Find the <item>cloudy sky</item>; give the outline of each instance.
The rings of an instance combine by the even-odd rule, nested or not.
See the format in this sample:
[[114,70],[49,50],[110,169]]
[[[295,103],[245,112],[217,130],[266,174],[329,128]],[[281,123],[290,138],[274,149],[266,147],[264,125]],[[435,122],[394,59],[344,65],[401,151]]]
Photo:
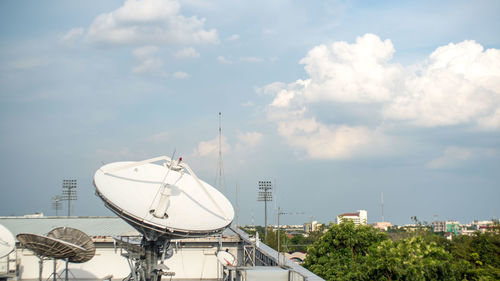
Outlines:
[[325,222],[333,221],[337,214],[366,208],[370,222],[381,221],[381,193],[385,204],[385,219],[397,224],[410,223],[413,215],[424,221],[455,219],[465,223],[475,219],[499,218],[500,212],[500,39],[498,35],[500,3],[495,1],[228,1],[179,0],[61,1],[0,1],[0,174],[1,178],[0,215],[21,215],[38,211],[52,216],[51,197],[60,193],[63,179],[78,179],[78,197],[74,212],[78,215],[111,215],[94,193],[93,174],[104,163],[126,160],[140,160],[161,155],[171,155],[174,150],[207,182],[216,184],[218,151],[218,112],[222,112],[224,183],[223,191],[235,206],[238,200],[240,224],[263,224],[263,204],[256,201],[258,180],[276,181],[276,205],[289,212],[304,212],[280,218],[285,223],[301,223],[313,219]]

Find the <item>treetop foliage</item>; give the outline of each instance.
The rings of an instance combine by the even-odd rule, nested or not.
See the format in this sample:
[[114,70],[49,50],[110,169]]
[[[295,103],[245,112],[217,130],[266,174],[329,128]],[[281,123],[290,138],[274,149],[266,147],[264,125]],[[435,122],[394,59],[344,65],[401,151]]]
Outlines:
[[386,234],[370,226],[357,226],[349,220],[340,224],[331,226],[326,233],[309,247],[304,266],[316,274],[327,280],[500,280],[500,234],[477,234],[471,237],[467,236],[460,236],[451,242],[427,231],[423,232],[416,232],[411,235],[399,236],[393,240]]

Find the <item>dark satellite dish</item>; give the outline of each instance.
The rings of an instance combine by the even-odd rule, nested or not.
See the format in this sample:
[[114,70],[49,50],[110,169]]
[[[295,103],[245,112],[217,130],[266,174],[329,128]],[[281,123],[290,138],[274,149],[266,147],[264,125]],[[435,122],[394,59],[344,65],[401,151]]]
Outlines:
[[23,233],[16,236],[22,245],[31,250],[38,256],[42,257],[46,257],[58,259],[63,259],[75,256],[80,252],[84,252],[86,250],[82,247],[59,239],[33,234]]
[[53,238],[59,239],[81,247],[85,250],[84,251],[80,251],[74,256],[69,257],[69,262],[77,263],[81,263],[86,262],[90,260],[94,257],[96,249],[92,240],[89,236],[80,230],[68,227],[61,227],[53,229],[49,232],[47,236]]
[[14,237],[10,231],[2,225],[0,225],[0,258],[2,258],[8,255],[14,250],[15,246],[15,241]]

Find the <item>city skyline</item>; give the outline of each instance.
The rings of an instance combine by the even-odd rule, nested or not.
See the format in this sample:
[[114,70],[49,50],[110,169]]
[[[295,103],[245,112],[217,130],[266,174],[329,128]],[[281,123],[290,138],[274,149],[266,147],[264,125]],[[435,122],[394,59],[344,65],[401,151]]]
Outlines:
[[369,3],[358,1],[320,1],[312,3],[297,3],[285,1],[260,1],[249,3],[193,0],[55,1],[42,2],[2,1],[0,39],[0,158],[1,176],[0,216],[21,215],[37,212],[51,213],[51,198],[60,194],[62,179],[78,180],[78,200],[74,204],[74,215],[111,215],[94,193],[93,175],[102,164],[116,161],[141,160],[176,152],[207,182],[216,187],[218,159],[218,113],[222,112],[223,191],[236,208],[236,185],[238,189],[239,224],[264,224],[263,203],[257,202],[258,182],[264,180],[276,183],[275,201],[270,203],[269,222],[274,224],[273,209],[304,213],[280,217],[284,224],[313,219],[324,222],[333,221],[339,213],[368,210],[368,222],[381,221],[381,196],[383,192],[385,220],[400,225],[410,223],[413,215],[424,221],[453,220],[464,222],[499,218],[500,210],[500,39],[497,35],[499,2],[493,1],[422,1],[418,2],[388,1]]

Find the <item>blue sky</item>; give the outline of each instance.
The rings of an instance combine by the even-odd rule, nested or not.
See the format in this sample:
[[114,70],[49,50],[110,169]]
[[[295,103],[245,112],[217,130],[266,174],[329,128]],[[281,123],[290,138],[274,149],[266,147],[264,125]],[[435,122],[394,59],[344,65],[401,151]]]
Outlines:
[[422,220],[455,219],[465,222],[500,217],[500,38],[498,34],[500,4],[496,1],[237,1],[132,1],[1,1],[0,6],[0,172],[1,179],[0,215],[20,215],[33,212],[55,213],[50,208],[50,198],[60,193],[62,180],[76,178],[79,185],[75,213],[79,215],[100,215],[111,214],[94,194],[93,173],[105,162],[144,159],[160,155],[170,155],[174,149],[209,183],[215,183],[217,162],[218,111],[223,113],[224,193],[235,204],[235,188],[239,186],[240,224],[263,223],[263,205],[256,201],[258,180],[276,180],[278,205],[288,212],[304,212],[304,215],[283,216],[283,223],[302,223],[312,218],[325,222],[333,221],[337,214],[366,208],[370,222],[381,220],[380,195],[384,193],[385,219],[397,224],[409,223],[412,215]]

